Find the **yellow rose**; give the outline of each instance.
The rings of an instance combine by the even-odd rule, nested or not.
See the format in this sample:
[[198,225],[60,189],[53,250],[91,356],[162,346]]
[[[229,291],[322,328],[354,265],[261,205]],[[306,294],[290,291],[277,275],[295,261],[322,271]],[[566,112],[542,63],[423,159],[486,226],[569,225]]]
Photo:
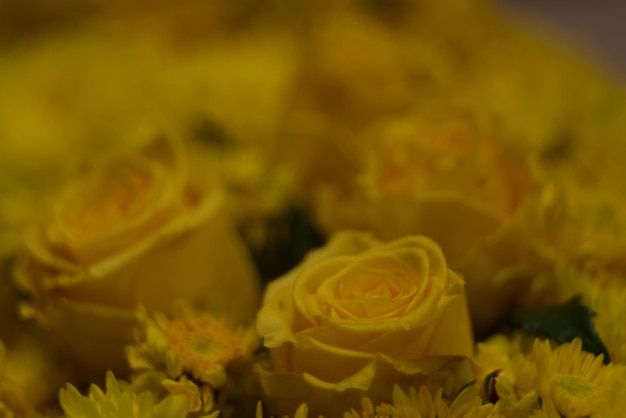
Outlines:
[[368,146],[362,155],[358,179],[347,193],[343,185],[328,184],[318,187],[315,216],[325,230],[331,232],[347,228],[370,231],[383,240],[393,240],[408,234],[422,234],[433,238],[441,247],[451,267],[463,276],[474,328],[479,334],[488,330],[510,308],[523,279],[530,278],[534,260],[529,241],[521,228],[523,209],[530,185],[529,177],[523,165],[510,156],[488,126],[481,124],[478,116],[448,105],[434,105],[430,112],[420,111],[393,117],[375,125],[362,137]]
[[365,392],[373,400],[382,401],[390,383],[419,384],[450,369],[450,363],[472,355],[473,342],[462,279],[448,268],[440,248],[431,240],[422,236],[406,237],[390,243],[382,243],[365,234],[354,232],[336,234],[326,247],[311,253],[303,263],[285,276],[269,284],[263,306],[257,317],[257,328],[271,354],[272,370],[258,370],[262,387],[272,414],[292,414],[294,405],[305,402],[311,407],[323,408],[313,414],[329,414],[332,408],[348,410],[351,404],[356,405]]
[[251,320],[255,314],[260,292],[255,273],[242,245],[220,208],[222,196],[205,154],[181,142],[161,140],[135,154],[112,157],[69,184],[45,210],[42,222],[27,233],[24,252],[18,262],[16,272],[17,282],[31,295],[32,305],[23,310],[67,339],[79,360],[94,369],[118,369],[125,364],[123,346],[132,342],[135,309],[141,304],[150,310],[170,312],[176,299],[184,298],[194,305],[211,309],[239,321]]

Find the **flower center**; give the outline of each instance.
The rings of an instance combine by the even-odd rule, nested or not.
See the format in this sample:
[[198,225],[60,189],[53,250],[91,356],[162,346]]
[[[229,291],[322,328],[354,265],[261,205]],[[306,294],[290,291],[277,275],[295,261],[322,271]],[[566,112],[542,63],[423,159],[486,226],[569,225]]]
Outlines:
[[225,366],[231,361],[242,353],[241,343],[238,337],[220,322],[210,318],[202,317],[192,319],[172,321],[166,331],[167,340],[170,349],[176,356],[181,365],[184,372],[189,373],[198,380],[203,380],[203,376],[209,376],[220,366]]
[[392,299],[402,292],[405,280],[401,273],[390,272],[381,270],[367,269],[357,268],[346,273],[339,285],[340,299],[352,299],[356,300],[381,298]]
[[553,383],[557,391],[558,391],[569,398],[584,399],[594,396],[597,388],[594,384],[577,376],[566,374],[568,375],[556,375],[553,379]]

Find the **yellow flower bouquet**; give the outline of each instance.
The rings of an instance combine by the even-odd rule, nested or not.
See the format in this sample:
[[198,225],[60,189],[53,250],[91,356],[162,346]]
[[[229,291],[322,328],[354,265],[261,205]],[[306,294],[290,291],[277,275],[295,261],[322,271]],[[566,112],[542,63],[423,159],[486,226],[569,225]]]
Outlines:
[[624,410],[626,366],[626,196],[620,181],[626,155],[626,92],[620,84],[570,51],[536,37],[494,5],[479,1],[364,0],[283,2],[270,0],[143,2],[66,1],[0,5],[0,168],[0,256],[0,418],[339,417],[507,418],[616,417]]

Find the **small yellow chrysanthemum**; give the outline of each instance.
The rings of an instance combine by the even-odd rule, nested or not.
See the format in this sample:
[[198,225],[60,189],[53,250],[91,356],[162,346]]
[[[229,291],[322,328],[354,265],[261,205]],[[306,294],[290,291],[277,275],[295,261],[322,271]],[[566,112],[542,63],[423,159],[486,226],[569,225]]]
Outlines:
[[476,359],[485,391],[482,396],[489,401],[495,402],[494,414],[512,418],[526,418],[533,414],[539,417],[552,417],[551,411],[542,401],[549,400],[560,414],[567,417],[577,417],[586,416],[595,411],[602,402],[609,408],[616,409],[616,401],[621,397],[614,395],[620,380],[626,374],[626,367],[614,363],[604,366],[602,357],[583,352],[581,340],[576,338],[570,343],[551,348],[550,342],[535,339],[532,348],[527,348],[527,339],[520,334],[512,337],[496,336],[484,343],[479,344]]
[[[306,403],[302,403],[297,409],[293,417],[294,418],[307,418],[308,416],[308,407]],[[263,413],[262,402],[258,401],[256,409],[256,418],[263,418]],[[285,416],[286,417],[270,417],[273,418],[290,418]],[[324,417],[319,417],[322,418]]]
[[589,416],[606,397],[613,386],[621,385],[624,374],[624,368],[615,364],[603,365],[603,357],[583,352],[581,340],[577,338],[570,343],[563,344],[553,349],[547,341],[541,342],[536,339],[530,359],[536,367],[537,373],[534,384],[538,393],[542,399],[551,399],[558,411],[568,417]]
[[377,414],[376,409],[373,404],[369,398],[363,398],[361,404],[361,413],[357,412],[354,408],[352,410],[345,413],[343,418],[375,418],[379,417]]
[[626,409],[626,387],[622,384],[618,384],[611,388],[609,395],[599,404],[593,415],[594,418],[610,418],[623,416]]
[[494,415],[510,418],[527,418],[535,410],[539,407],[539,400],[536,391],[532,390],[519,397],[516,392],[514,385],[514,381],[512,376],[506,372],[503,372],[494,379],[494,394],[497,399],[494,409]]
[[561,415],[557,411],[553,403],[550,399],[543,400],[541,408],[537,409],[533,411],[532,415],[525,415],[529,418],[561,418]]
[[485,400],[496,404],[495,411],[507,417],[521,417],[525,418],[538,406],[537,394],[533,389],[533,384],[537,369],[526,359],[526,354],[530,349],[534,339],[523,333],[518,332],[511,335],[497,334],[485,341],[477,344],[477,352],[474,360],[477,366],[477,378],[480,383],[481,395]]
[[520,347],[514,340],[503,334],[498,334],[492,336],[485,341],[476,344],[476,354],[474,359],[479,369],[479,378],[482,382],[486,376],[496,370],[504,369],[510,366],[511,357],[520,352]]
[[92,384],[88,396],[84,396],[73,386],[67,383],[67,387],[60,390],[59,399],[60,404],[67,418],[185,418],[188,412],[186,399],[182,396],[170,396],[159,403],[155,403],[152,393],[146,391],[140,394],[125,390],[120,386],[111,372],[107,372],[106,379],[106,393],[98,387]]
[[178,380],[164,379],[161,382],[162,386],[172,395],[183,395],[187,398],[189,405],[189,409],[192,411],[201,411],[204,407],[211,408],[214,403],[214,397],[213,388],[207,385],[198,385],[185,376],[181,376]]
[[[517,362],[520,355],[525,352],[526,345],[528,344],[527,337],[522,333],[516,333],[512,335],[497,334],[492,336],[485,341],[481,342],[476,345],[477,350],[474,358],[474,362],[478,367],[477,377],[479,382],[485,382],[494,372],[504,370],[505,372],[511,368]],[[488,400],[492,397],[490,392],[481,394]]]
[[[216,403],[214,390],[227,387],[228,371],[244,364],[249,360],[258,343],[258,338],[252,329],[233,330],[226,321],[207,315],[197,314],[187,307],[180,306],[175,319],[170,319],[159,313],[155,313],[151,318],[145,315],[141,316],[141,327],[137,333],[138,344],[127,347],[127,355],[131,368],[136,372],[133,382],[137,388],[149,387],[153,390],[164,390],[171,394],[183,394],[188,398],[190,412],[202,411],[207,412],[215,409]],[[160,388],[150,387],[150,382],[159,384]]]
[[165,324],[161,321],[161,328],[165,335],[169,348],[176,359],[176,374],[189,373],[193,378],[210,384],[215,387],[219,387],[223,385],[226,379],[224,366],[239,357],[243,356],[245,351],[243,346],[236,335],[219,320],[209,317],[197,317],[171,321]]
[[393,404],[384,403],[374,408],[370,400],[365,398],[362,403],[362,412],[360,413],[353,409],[344,414],[344,418],[383,418],[387,417],[404,418],[481,418],[492,417],[493,404],[482,404],[482,400],[478,395],[478,389],[476,385],[472,385],[464,390],[450,403],[443,398],[443,389],[439,389],[433,394],[424,386],[420,387],[419,391],[412,387],[406,392],[396,385],[393,391]]

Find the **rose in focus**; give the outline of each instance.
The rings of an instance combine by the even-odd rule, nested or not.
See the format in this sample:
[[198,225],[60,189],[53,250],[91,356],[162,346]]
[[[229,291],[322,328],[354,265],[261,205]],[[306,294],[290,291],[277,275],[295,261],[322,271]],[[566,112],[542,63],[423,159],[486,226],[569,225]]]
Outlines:
[[119,369],[125,364],[123,346],[132,342],[132,329],[135,323],[135,311],[138,306],[170,312],[176,299],[186,299],[194,305],[228,315],[236,321],[246,321],[254,317],[259,290],[256,276],[244,249],[221,210],[222,195],[207,154],[185,142],[162,139],[133,154],[110,157],[71,182],[53,201],[40,223],[27,232],[24,251],[16,266],[17,283],[31,295],[31,303],[22,309],[24,315],[33,316],[66,339],[78,360],[94,370]]
[[[365,391],[372,398],[380,398],[379,384],[389,379],[406,384],[421,384],[450,366],[451,360],[471,356],[473,341],[462,278],[449,269],[438,245],[424,236],[407,237],[388,243],[381,242],[364,233],[343,232],[334,236],[326,246],[311,253],[302,264],[286,275],[269,284],[263,306],[257,318],[257,328],[270,352],[272,370],[258,369],[267,404],[274,414],[289,414],[295,411],[295,399],[309,404],[338,409],[360,399]],[[314,412],[328,414],[328,410]]]

